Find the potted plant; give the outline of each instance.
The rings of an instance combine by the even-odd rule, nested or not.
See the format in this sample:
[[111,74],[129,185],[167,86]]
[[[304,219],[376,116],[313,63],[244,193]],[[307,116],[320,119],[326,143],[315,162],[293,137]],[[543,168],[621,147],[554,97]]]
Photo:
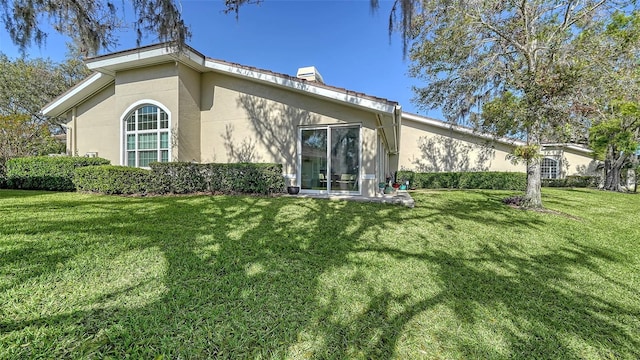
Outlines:
[[290,180],[290,184],[291,185],[287,186],[287,193],[290,195],[295,195],[299,193],[300,189],[300,187],[295,185],[297,184],[296,183],[295,178],[291,178]]

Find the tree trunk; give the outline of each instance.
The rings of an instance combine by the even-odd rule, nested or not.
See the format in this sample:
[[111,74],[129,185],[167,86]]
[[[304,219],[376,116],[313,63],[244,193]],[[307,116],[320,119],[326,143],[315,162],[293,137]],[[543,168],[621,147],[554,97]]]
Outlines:
[[527,183],[524,206],[530,208],[543,208],[541,197],[541,162],[537,159],[532,159],[527,162]]
[[622,169],[626,164],[628,159],[628,155],[622,154],[618,155],[615,151],[610,151],[610,155],[614,158],[605,160],[605,175],[604,190],[615,191],[620,192],[624,190],[621,184],[621,177]]

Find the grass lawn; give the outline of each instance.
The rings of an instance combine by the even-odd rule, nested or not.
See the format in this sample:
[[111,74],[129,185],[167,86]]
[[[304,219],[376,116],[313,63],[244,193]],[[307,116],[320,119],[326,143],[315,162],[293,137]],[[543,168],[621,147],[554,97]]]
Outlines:
[[640,358],[640,195],[625,195],[586,190],[544,189],[543,202],[558,213],[527,212],[503,206],[500,199],[513,193],[490,191],[415,192],[416,208],[283,197],[277,198],[210,196],[130,198],[82,194],[0,190],[0,359],[63,358],[151,358],[180,359],[219,358],[453,359],[457,358],[616,359]]

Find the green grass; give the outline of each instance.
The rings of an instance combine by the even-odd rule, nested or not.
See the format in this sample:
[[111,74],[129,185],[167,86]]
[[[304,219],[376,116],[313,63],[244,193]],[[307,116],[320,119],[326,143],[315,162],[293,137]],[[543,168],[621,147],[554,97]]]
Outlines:
[[502,205],[500,199],[512,193],[492,191],[414,192],[415,209],[384,205],[282,197],[215,197],[203,196],[130,198],[68,193],[0,190],[0,359],[63,358],[147,358],[184,359],[217,358],[453,359],[458,358],[613,359],[640,358],[640,196],[581,190],[544,189],[544,204],[558,213],[543,213],[518,210]]

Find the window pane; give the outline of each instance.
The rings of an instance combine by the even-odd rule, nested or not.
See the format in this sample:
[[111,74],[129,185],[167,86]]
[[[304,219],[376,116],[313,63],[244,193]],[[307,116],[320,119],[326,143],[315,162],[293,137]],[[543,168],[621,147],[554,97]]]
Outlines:
[[327,129],[303,129],[301,132],[302,156],[301,179],[300,185],[302,189],[326,190],[332,179],[331,174],[327,174]]
[[127,119],[127,131],[135,131],[135,111],[134,113],[130,115]]
[[163,149],[167,149],[169,146],[169,140],[168,142],[169,137],[167,132],[164,132],[160,133],[160,148]]
[[158,161],[158,152],[156,151],[140,151],[139,154],[138,162],[138,166],[143,167],[148,167],[149,163]]
[[331,171],[336,181],[332,189],[338,191],[358,191],[359,178],[358,180],[360,161],[360,142],[359,135],[360,131],[359,127],[336,127],[331,130]]
[[131,151],[127,153],[127,165],[133,167],[135,167],[135,151]]
[[127,137],[127,145],[126,149],[129,150],[135,150],[135,134],[128,134]]
[[148,134],[139,134],[138,137],[138,149],[140,150],[155,149],[157,148],[157,133],[152,133]]
[[169,162],[168,150],[162,150],[161,153],[161,162]]
[[157,129],[158,127],[157,111],[157,107],[153,106],[145,106],[138,110],[139,117],[138,122],[138,130],[150,130]]
[[162,110],[160,110],[160,128],[163,129],[168,129],[168,114]]
[[544,158],[541,165],[541,177],[544,179],[554,179],[558,178],[558,161],[554,159],[548,158]]

